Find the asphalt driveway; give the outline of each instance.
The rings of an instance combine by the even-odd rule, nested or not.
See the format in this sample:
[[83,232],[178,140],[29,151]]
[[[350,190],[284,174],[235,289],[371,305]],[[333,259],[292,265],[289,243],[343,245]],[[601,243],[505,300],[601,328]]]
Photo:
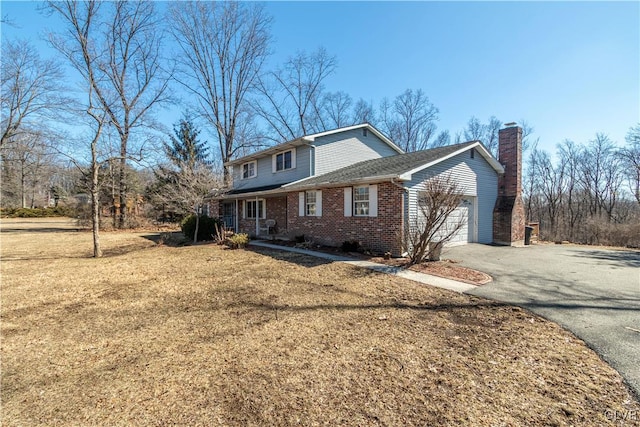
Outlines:
[[582,339],[623,375],[640,399],[640,252],[628,250],[614,250],[567,245],[540,244],[519,248],[471,244],[447,249],[442,258],[457,260],[462,265],[488,273],[495,280],[468,293],[524,307],[563,326]]

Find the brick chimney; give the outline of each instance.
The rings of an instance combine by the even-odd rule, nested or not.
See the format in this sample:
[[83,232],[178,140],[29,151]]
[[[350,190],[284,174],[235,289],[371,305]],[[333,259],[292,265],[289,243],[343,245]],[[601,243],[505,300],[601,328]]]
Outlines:
[[514,123],[508,123],[506,128],[499,130],[499,154],[498,159],[505,169],[504,174],[498,177],[498,195],[493,213],[493,240],[495,244],[515,246],[524,246],[525,222],[524,204],[522,198],[522,129]]

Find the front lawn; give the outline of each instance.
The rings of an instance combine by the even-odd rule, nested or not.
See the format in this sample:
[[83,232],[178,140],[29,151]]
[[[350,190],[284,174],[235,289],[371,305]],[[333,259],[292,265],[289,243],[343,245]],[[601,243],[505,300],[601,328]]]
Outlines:
[[278,251],[225,250],[212,244],[181,247],[159,246],[141,233],[104,233],[105,259],[89,259],[91,233],[71,231],[31,230],[21,232],[18,225],[2,220],[1,246],[2,302],[1,425],[333,425],[453,425],[476,426],[511,425],[613,425],[612,415],[637,414],[623,425],[640,425],[639,404],[631,398],[619,375],[573,335],[527,311],[357,268]]

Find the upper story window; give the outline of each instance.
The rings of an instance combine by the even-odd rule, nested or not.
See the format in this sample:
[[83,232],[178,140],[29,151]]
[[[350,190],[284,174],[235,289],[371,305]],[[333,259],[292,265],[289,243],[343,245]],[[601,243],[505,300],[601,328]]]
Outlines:
[[369,216],[369,186],[361,186],[359,187],[354,187],[353,190],[354,212],[354,216]]
[[290,150],[286,151],[273,155],[272,159],[273,167],[273,172],[277,172],[292,169],[296,167],[295,162],[296,164],[295,153],[295,149]]
[[242,166],[242,179],[246,179],[251,178],[257,176],[257,164],[256,160],[251,162],[245,163]]

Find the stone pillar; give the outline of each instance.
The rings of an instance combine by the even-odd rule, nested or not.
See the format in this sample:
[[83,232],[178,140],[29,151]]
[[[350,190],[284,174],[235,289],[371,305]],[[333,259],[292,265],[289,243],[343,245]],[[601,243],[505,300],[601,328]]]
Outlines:
[[506,172],[498,178],[498,195],[493,214],[493,240],[495,244],[518,246],[524,246],[525,222],[524,204],[522,198],[522,129],[511,122],[506,128],[499,131],[499,161],[503,166]]

